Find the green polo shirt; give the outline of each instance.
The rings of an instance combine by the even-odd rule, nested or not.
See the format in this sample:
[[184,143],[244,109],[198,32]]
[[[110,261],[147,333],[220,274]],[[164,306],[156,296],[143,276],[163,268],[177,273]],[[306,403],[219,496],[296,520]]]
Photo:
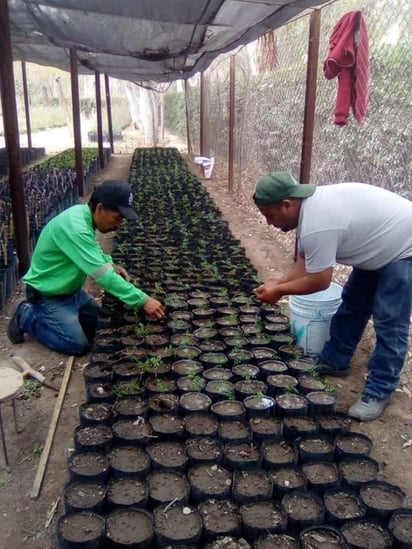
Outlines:
[[73,293],[84,285],[87,275],[107,291],[129,305],[142,308],[149,296],[116,273],[113,267],[112,258],[103,252],[96,240],[96,232],[93,226],[92,214],[88,204],[72,206],[55,217],[42,230],[33,254],[30,268],[23,278],[24,282],[30,285],[46,296],[50,296]]

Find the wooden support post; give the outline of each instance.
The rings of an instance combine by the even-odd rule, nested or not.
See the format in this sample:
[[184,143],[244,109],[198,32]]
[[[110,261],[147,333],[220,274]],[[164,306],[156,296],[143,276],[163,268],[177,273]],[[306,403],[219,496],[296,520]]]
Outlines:
[[21,63],[22,74],[23,90],[24,98],[25,112],[26,126],[27,138],[28,148],[32,148],[31,126],[30,117],[30,109],[27,79],[26,64],[23,60]]
[[228,153],[228,188],[229,192],[233,192],[234,180],[234,149],[235,145],[234,141],[235,131],[235,81],[236,77],[235,72],[235,55],[230,56],[230,78],[229,101],[229,130]]
[[308,56],[306,82],[303,135],[302,142],[300,173],[299,183],[310,183],[311,163],[314,126],[314,122],[316,99],[317,77],[319,46],[321,11],[320,9],[316,9],[311,13],[308,50]]
[[102,115],[101,89],[100,86],[100,73],[96,71],[95,74],[95,83],[96,105],[97,131],[100,168],[103,170],[104,166],[103,136]]
[[9,185],[17,254],[19,262],[19,272],[21,276],[28,270],[30,263],[30,255],[28,234],[28,228],[23,180],[16,100],[13,69],[11,37],[10,33],[8,0],[0,0],[0,35],[1,39],[0,56],[0,86],[5,139],[9,168]]
[[75,49],[70,49],[71,84],[72,98],[73,127],[75,155],[76,176],[76,180],[79,196],[83,197],[85,193],[84,182],[84,176],[82,152],[81,127],[78,76],[77,57],[77,53]]
[[189,86],[187,80],[184,81],[185,97],[185,105],[186,121],[187,143],[188,153],[191,157],[193,154],[193,148],[192,144],[190,128],[190,124],[189,119],[190,121],[189,102]]
[[109,138],[111,153],[114,153],[113,126],[112,128],[112,116],[111,103],[110,88],[109,77],[106,73],[104,77],[105,79],[105,86],[106,102],[107,116],[108,128]]

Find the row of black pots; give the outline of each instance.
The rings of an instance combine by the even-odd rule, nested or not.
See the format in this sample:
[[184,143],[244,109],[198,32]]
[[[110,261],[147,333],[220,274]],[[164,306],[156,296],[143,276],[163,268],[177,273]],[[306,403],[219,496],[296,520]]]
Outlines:
[[[367,454],[350,453],[346,454],[338,452],[341,434],[337,436],[335,441],[327,435],[320,434],[304,435],[292,440],[287,440],[279,434],[266,438],[255,437],[253,420],[250,425],[237,421],[229,421],[206,424],[201,437],[199,434],[199,422],[203,420],[202,416],[191,416],[192,421],[187,423],[181,418],[167,414],[153,415],[146,423],[142,418],[117,420],[111,428],[103,425],[91,426],[78,426],[75,430],[75,451],[80,452],[120,452],[125,446],[133,454],[132,447],[137,454],[149,447],[149,452],[163,444],[169,449],[175,446],[180,454],[178,470],[185,470],[189,462],[186,445],[205,444],[205,440],[210,444],[213,451],[209,459],[203,453],[197,460],[226,461],[232,469],[263,467],[267,469],[286,464],[306,464],[316,462],[332,465],[336,472],[333,476],[330,467],[331,482],[339,482],[343,478],[348,485],[357,486],[377,477],[379,470],[379,464]],[[172,463],[164,462],[163,467],[176,468],[172,459]],[[150,468],[150,463],[146,459],[143,469]],[[282,425],[277,423],[278,433],[280,433]]]
[[[134,377],[153,375],[158,376],[167,374],[176,378],[181,376],[194,375],[203,375],[207,380],[216,379],[224,379],[229,381],[256,380],[266,381],[271,387],[274,396],[283,389],[297,388],[302,394],[314,391],[325,390],[328,386],[320,377],[309,373],[296,376],[292,375],[292,371],[285,362],[278,360],[268,348],[257,348],[254,354],[249,352],[234,353],[228,357],[213,344],[214,351],[203,351],[194,345],[180,346],[170,352],[173,357],[166,359],[164,355],[155,355],[149,356],[144,351],[133,348],[117,357],[110,360],[92,360],[83,370],[84,377],[86,384],[96,382],[127,381]],[[231,365],[229,358],[236,363]]]
[[[172,482],[182,484],[182,499],[174,498],[169,502],[153,506],[151,512],[138,506],[122,507],[118,505],[109,506],[106,515],[99,514],[103,509],[81,511],[70,507],[67,502],[78,500],[82,491],[105,493],[104,485],[82,486],[73,483],[67,487],[65,493],[65,503],[69,510],[59,519],[57,529],[58,547],[62,549],[72,547],[86,539],[89,547],[162,547],[171,542],[198,547],[222,536],[243,537],[255,547],[265,547],[262,541],[276,541],[282,541],[282,534],[288,542],[287,547],[297,547],[311,549],[315,547],[352,548],[404,547],[405,531],[411,516],[411,509],[399,508],[391,511],[383,523],[381,515],[369,513],[361,499],[349,491],[339,490],[330,491],[322,497],[309,490],[294,490],[284,496],[279,503],[268,498],[236,503],[225,498],[202,498],[192,505],[184,495],[188,487],[185,479],[172,472],[167,472],[162,475],[167,487]],[[130,479],[120,479],[112,482],[108,488],[109,498],[115,493],[119,495],[127,493],[128,500],[130,491],[140,494],[147,492],[147,484],[130,483]],[[241,472],[236,475],[240,495],[243,486],[248,491],[253,481],[260,482],[257,477],[247,478],[248,473]],[[325,519],[336,519],[335,509],[340,506],[347,509],[351,519],[338,520],[336,525],[324,524]],[[148,484],[156,482],[149,479]]]

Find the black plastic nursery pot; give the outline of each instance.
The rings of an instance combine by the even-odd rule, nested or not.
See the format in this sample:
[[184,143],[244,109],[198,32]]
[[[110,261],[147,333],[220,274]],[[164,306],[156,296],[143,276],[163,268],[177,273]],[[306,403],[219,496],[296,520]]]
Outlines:
[[341,460],[338,464],[338,468],[342,481],[342,486],[351,488],[358,491],[364,483],[374,480],[378,477],[379,471],[379,463],[374,459],[369,456],[360,454],[362,455],[353,455]]
[[256,443],[262,442],[267,439],[278,440],[283,437],[283,427],[282,420],[279,418],[271,416],[269,417],[264,417],[257,415],[250,418],[249,425],[252,433],[253,439]]
[[335,412],[330,415],[320,416],[318,419],[320,431],[329,435],[335,437],[339,434],[348,432],[351,428],[352,420],[348,415],[344,413]]
[[155,528],[155,536],[157,547],[178,546],[197,546],[202,538],[203,528],[201,517],[197,509],[191,506],[176,503],[171,505],[157,507],[153,512]]
[[209,499],[199,505],[198,509],[202,519],[203,525],[203,534],[204,540],[212,540],[222,536],[237,536],[241,535],[241,521],[238,506],[229,500]]
[[273,549],[277,548],[288,549],[299,549],[299,544],[297,536],[289,533],[283,533],[279,534],[268,534],[260,536],[254,543],[254,549]]
[[166,440],[179,440],[183,439],[184,433],[184,422],[183,418],[173,414],[174,413],[166,413],[154,415],[149,418],[149,422],[155,437]]
[[295,442],[298,452],[298,457],[301,464],[310,461],[321,461],[332,462],[334,458],[334,454],[335,450],[334,445],[334,440],[327,435],[319,433],[307,433],[298,438]]
[[280,417],[284,417],[292,415],[306,415],[308,411],[308,401],[304,395],[294,394],[281,394],[276,397],[276,405],[277,413]]
[[282,499],[282,504],[287,514],[288,528],[294,532],[298,533],[308,527],[323,524],[324,520],[324,506],[321,496],[315,492],[304,489],[296,489],[286,494]]
[[307,479],[307,485],[309,489],[319,493],[323,493],[327,490],[337,488],[340,484],[340,478],[336,464],[323,461],[311,461],[302,464],[302,469]]
[[184,442],[182,442],[171,440],[162,440],[158,442],[154,442],[147,447],[147,451],[150,457],[152,469],[167,469],[171,471],[179,471],[183,472],[187,469],[188,459]]
[[87,402],[80,405],[79,409],[80,423],[81,426],[91,425],[104,425],[108,426],[112,424],[116,417],[116,414],[113,403],[105,402]]
[[279,465],[282,465],[296,463],[298,455],[296,447],[283,440],[267,440],[263,442],[262,446],[263,464],[265,468],[270,469]]
[[274,501],[259,501],[242,504],[240,507],[240,513],[242,521],[242,526],[245,537],[248,541],[252,541],[266,533],[281,533],[286,530],[287,522],[287,518],[285,510],[282,505]]
[[69,480],[76,481],[82,480],[87,481],[104,481],[107,479],[109,472],[109,462],[105,454],[98,452],[74,452],[68,459]]
[[146,476],[150,469],[150,459],[148,454],[144,448],[133,446],[121,446],[117,447],[113,447],[108,455],[111,475],[116,478],[125,476],[129,476],[142,479]]
[[252,469],[250,470],[243,470],[235,471],[233,475],[232,497],[236,503],[240,505],[246,503],[263,500],[268,500],[272,498],[273,488],[273,483],[269,473],[261,469]]
[[147,399],[140,397],[136,397],[134,398],[126,398],[118,399],[114,404],[113,408],[119,419],[135,419],[135,420],[139,417],[146,417],[149,408]]
[[389,531],[379,523],[369,519],[368,518],[345,522],[341,527],[341,531],[347,543],[349,549],[390,549],[392,546],[392,541]]
[[325,515],[329,524],[339,526],[348,521],[363,518],[366,512],[366,509],[359,496],[354,490],[348,488],[341,487],[325,491],[323,497],[325,508]]
[[233,442],[242,443],[248,443],[252,441],[252,433],[250,428],[248,424],[242,421],[234,420],[232,421],[221,421],[219,425],[218,432],[218,438],[224,443],[229,443]]
[[288,368],[285,362],[278,360],[269,360],[261,362],[259,365],[260,377],[265,381],[270,375],[285,374],[288,372]]
[[231,470],[234,471],[242,469],[247,470],[257,468],[260,466],[262,459],[260,447],[252,443],[232,443],[234,442],[226,444],[224,452],[224,459],[226,467]]
[[223,444],[214,438],[204,437],[195,437],[197,438],[186,439],[185,444],[190,467],[191,466],[200,463],[219,463],[223,462],[224,450]]
[[162,394],[150,396],[147,401],[148,405],[148,415],[151,416],[156,414],[169,413],[177,413],[179,409],[179,395],[172,393],[160,393]]
[[307,479],[302,469],[299,465],[291,463],[293,464],[278,465],[270,469],[269,473],[273,486],[273,493],[275,497],[282,498],[286,494],[296,489],[304,489],[307,485]]
[[207,414],[203,413],[190,413],[185,416],[184,422],[186,437],[216,437],[218,430],[219,426],[219,422],[216,416],[210,413]]
[[309,527],[301,532],[299,536],[299,544],[300,549],[312,549],[316,547],[316,549],[340,549],[347,549],[347,544],[345,539],[337,527],[325,525],[321,525],[319,526]]
[[393,539],[393,547],[395,548],[412,549],[412,509],[408,508],[399,508],[393,512],[389,521],[388,529]]
[[72,481],[67,484],[64,489],[63,502],[64,500],[64,509],[65,513],[70,513],[83,511],[87,511],[98,514],[102,512],[106,496],[106,486],[104,482],[100,481],[92,481],[81,480],[77,481]]
[[116,510],[109,514],[106,518],[106,523],[105,546],[111,549],[129,548],[138,549],[147,549],[151,548],[154,537],[153,516],[147,511],[142,509],[129,507],[131,508]]
[[74,446],[76,451],[101,451],[104,453],[109,449],[112,443],[113,439],[112,431],[110,427],[103,425],[90,425],[82,426],[80,425],[75,428],[74,435]]
[[202,375],[206,380],[208,382],[214,380],[220,380],[229,381],[233,378],[233,374],[231,370],[232,369],[225,368],[221,368],[215,367],[217,368],[210,368],[204,371]]
[[148,506],[152,509],[160,505],[166,504],[171,502],[188,503],[190,494],[190,488],[185,475],[176,471],[164,470],[154,470],[148,475],[147,479],[149,490],[149,495]]
[[126,446],[140,446],[144,448],[154,435],[150,424],[137,418],[131,417],[127,419],[120,419],[112,425],[113,441],[117,446],[125,445]]
[[202,412],[207,413],[212,405],[212,401],[210,397],[203,393],[195,391],[184,393],[180,398],[179,406],[180,408],[180,412],[184,415],[191,413],[200,413]]
[[82,512],[70,513],[60,516],[57,522],[57,545],[58,549],[99,549],[103,544],[105,528],[105,521],[103,517],[95,513],[84,511]]
[[361,485],[359,493],[361,501],[362,501],[366,508],[366,516],[378,521],[381,525],[387,523],[393,512],[397,509],[403,507],[406,495],[401,488],[381,480],[372,480]]
[[294,440],[299,437],[309,434],[313,434],[319,432],[319,424],[316,418],[305,416],[288,416],[283,418],[283,432],[285,439],[290,440]]
[[323,415],[329,415],[334,413],[336,407],[337,399],[336,395],[330,392],[322,390],[323,391],[313,391],[306,394],[306,397],[309,403],[309,415],[316,417]]
[[243,400],[243,404],[246,410],[246,416],[248,420],[254,417],[268,417],[272,414],[275,409],[276,404],[274,398],[263,394],[261,395],[251,395],[247,397]]
[[288,374],[273,374],[266,377],[267,391],[269,395],[275,397],[284,393],[294,391],[292,390],[297,389],[298,383],[298,379]]
[[202,463],[193,466],[188,470],[187,477],[190,485],[192,498],[194,502],[199,503],[211,498],[218,499],[229,499],[232,486],[232,472],[224,466],[217,464]]
[[221,421],[242,421],[245,417],[246,413],[245,408],[242,402],[238,400],[229,400],[223,399],[211,405],[210,409],[213,414]]
[[147,482],[144,480],[131,477],[122,477],[118,478],[112,478],[107,484],[106,507],[109,512],[117,509],[126,508],[132,506],[141,508],[145,508],[148,500],[149,491]]
[[353,431],[340,433],[336,438],[336,457],[338,460],[355,455],[364,455],[369,456],[373,446],[372,440],[365,434]]

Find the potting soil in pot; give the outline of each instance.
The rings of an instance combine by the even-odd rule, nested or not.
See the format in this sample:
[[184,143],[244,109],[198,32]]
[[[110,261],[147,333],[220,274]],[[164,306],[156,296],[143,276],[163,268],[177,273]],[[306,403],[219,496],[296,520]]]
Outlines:
[[[145,213],[136,222],[125,222],[117,232],[112,256],[125,266],[137,285],[146,293],[162,299],[167,308],[167,321],[154,321],[106,293],[102,304],[109,314],[110,330],[98,330],[91,366],[84,368],[87,400],[81,407],[81,424],[74,434],[76,451],[68,461],[70,481],[96,482],[96,493],[86,494],[92,503],[102,492],[107,494],[97,514],[75,516],[90,521],[90,540],[97,536],[97,544],[119,546],[132,543],[141,547],[183,546],[234,549],[298,548],[298,537],[308,526],[337,526],[347,539],[372,543],[373,548],[387,547],[388,531],[372,521],[361,522],[366,507],[376,512],[364,485],[378,477],[379,464],[370,457],[372,441],[360,433],[353,433],[350,418],[334,411],[335,400],[313,373],[313,360],[302,356],[279,305],[260,304],[251,290],[259,284],[258,275],[207,192],[191,172],[175,149],[136,149],[128,178],[133,187],[134,206]],[[404,501],[399,497],[378,512],[387,524],[394,509]],[[71,529],[73,541],[84,527],[67,523],[65,515],[57,527]],[[314,530],[300,541],[309,547],[320,533]],[[99,539],[105,520],[107,533],[103,543]]]

